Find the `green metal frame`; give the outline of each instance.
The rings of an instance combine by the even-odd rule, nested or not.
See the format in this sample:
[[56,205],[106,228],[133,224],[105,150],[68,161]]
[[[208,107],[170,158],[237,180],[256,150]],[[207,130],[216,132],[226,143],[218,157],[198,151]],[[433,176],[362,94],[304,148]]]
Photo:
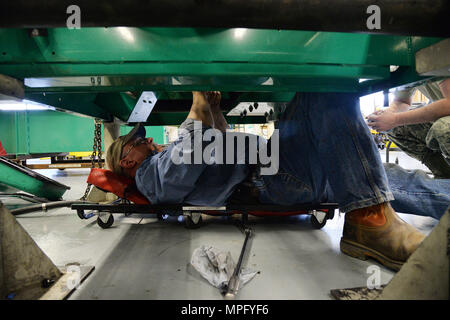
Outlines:
[[[65,77],[107,77],[109,83],[82,85],[77,84],[25,87],[26,98],[67,110],[110,121],[114,116],[126,122],[138,100],[124,92],[132,92],[137,99],[142,91],[154,91],[159,100],[147,121],[148,125],[179,124],[190,106],[187,102],[184,110],[167,110],[169,100],[190,100],[189,92],[195,90],[221,90],[225,98],[229,94],[238,93],[236,98],[229,101],[224,111],[228,111],[240,102],[288,102],[295,92],[354,92],[362,95],[428,79],[415,73],[415,52],[443,39],[436,38],[326,32],[271,30],[243,29],[144,28],[84,28],[77,30],[56,28],[48,29],[45,36],[32,36],[26,29],[0,29],[0,73],[19,79],[60,77],[63,82]],[[249,117],[232,117],[228,119],[231,123],[265,122],[264,117]],[[400,66],[399,71],[391,73],[389,69],[390,65]],[[370,79],[361,83],[359,79]]]
[[12,189],[22,190],[42,198],[45,198],[49,200],[61,200],[63,195],[71,187],[69,187],[50,179],[31,170],[13,163],[3,158],[0,158],[0,191],[9,191]]

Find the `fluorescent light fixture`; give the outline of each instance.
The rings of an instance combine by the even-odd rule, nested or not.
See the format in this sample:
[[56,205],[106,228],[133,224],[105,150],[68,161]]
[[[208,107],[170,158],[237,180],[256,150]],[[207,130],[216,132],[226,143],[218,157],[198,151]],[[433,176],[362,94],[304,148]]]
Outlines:
[[359,78],[359,83],[361,83],[369,80],[371,79],[367,79],[361,78],[360,80]]
[[134,36],[128,27],[117,27],[117,29],[121,35],[126,41],[130,42],[134,42],[135,40]]
[[0,103],[0,110],[3,111],[27,111],[46,110],[55,110],[55,108],[47,105],[41,104],[26,100],[24,100],[21,102],[7,101]]

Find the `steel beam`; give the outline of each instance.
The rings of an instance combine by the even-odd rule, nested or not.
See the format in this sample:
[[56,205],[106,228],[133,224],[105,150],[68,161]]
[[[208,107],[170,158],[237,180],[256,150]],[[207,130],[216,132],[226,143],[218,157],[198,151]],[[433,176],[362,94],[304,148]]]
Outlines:
[[393,88],[405,86],[405,85],[412,86],[417,86],[426,82],[427,81],[432,79],[433,77],[428,76],[424,76],[418,75],[416,71],[412,68],[406,67],[400,67],[399,69],[391,74],[391,77],[385,80],[377,80],[367,81],[360,83],[359,88],[360,95],[364,95]]
[[[160,99],[156,104],[152,112],[152,113],[169,112],[183,112],[187,111],[191,108],[192,102],[192,96],[188,99],[178,99],[164,100]],[[239,102],[240,97],[241,93],[229,92],[227,98],[221,98],[221,110],[228,111],[234,108]]]
[[[0,28],[66,27],[69,16],[66,12],[69,6],[75,4],[79,6],[81,13],[81,27],[130,26],[189,27],[246,28],[304,30],[415,35],[438,36],[446,37],[450,36],[450,28],[448,16],[450,9],[448,0],[404,0],[400,1],[380,0],[376,1],[370,0],[293,0],[289,1],[269,0],[232,0],[210,1],[186,0],[100,0],[96,1],[86,0],[46,0],[45,4],[40,1],[17,0],[0,2]],[[381,29],[370,30],[367,25],[367,20],[372,12],[368,13],[368,7],[375,4],[380,8]]]
[[241,35],[238,29],[196,29],[184,28],[178,29],[156,28],[83,28],[79,30],[58,29],[48,29],[47,45],[39,47],[25,30],[11,29],[0,29],[0,73],[18,78],[42,77],[115,75],[128,76],[128,81],[124,79],[102,79],[102,84],[119,85],[115,80],[119,80],[122,85],[140,75],[139,81],[143,84],[153,84],[144,78],[150,75],[167,75],[191,77],[196,76],[264,76],[337,75],[344,77],[360,77],[370,78],[371,73],[378,77],[383,76],[379,69],[384,66],[394,65],[407,66],[413,62],[415,52],[443,39],[438,38],[408,37],[323,32],[260,30],[248,29]]
[[134,108],[137,101],[133,99],[126,94],[122,92],[113,92],[111,93],[105,93],[97,94],[96,98],[93,101],[94,104],[99,107],[103,110],[113,115],[117,118],[121,120],[126,122]]
[[[172,125],[179,125],[187,118],[188,112],[165,112],[161,113],[152,113],[144,125],[149,126]],[[229,124],[260,124],[267,123],[267,119],[262,116],[248,116],[244,117],[236,116],[226,116],[224,112],[225,118]]]
[[[389,65],[414,68],[416,52],[441,40],[440,38],[411,37],[323,32],[246,29],[244,33],[238,29],[146,28],[84,28],[77,30],[58,28],[49,30],[38,37],[31,37],[26,30],[12,29],[0,29],[0,73],[24,80],[33,88],[26,88],[26,93],[96,93],[136,91],[175,91],[210,90],[252,92],[290,92],[295,91],[318,92],[357,92],[359,78],[370,79],[382,83],[390,79]],[[40,82],[31,77],[43,78],[54,77]],[[36,43],[36,38],[46,38],[46,41]],[[412,82],[404,77],[404,83]]]
[[[268,92],[356,92],[358,89],[358,78],[354,79],[350,78],[320,78],[312,76],[309,77],[269,78],[270,82],[262,83],[258,81],[258,77],[254,78],[247,77],[248,83],[237,77],[234,83],[228,77],[227,81],[221,81],[221,77],[213,77],[208,81],[203,81],[198,77],[198,82],[194,82],[190,84],[182,84],[178,85],[170,84],[139,85],[115,86],[51,87],[25,87],[26,94],[58,93],[59,94],[84,93],[105,93],[146,91],[171,92],[210,91],[235,92],[253,92],[253,100],[261,93],[266,96]],[[267,102],[272,100],[264,101],[258,98],[262,102]],[[379,79],[378,80],[383,81],[386,79]]]
[[79,114],[86,115],[108,121],[112,121],[112,117],[108,110],[103,109],[96,104],[94,102],[97,95],[95,94],[48,94],[44,93],[38,94],[35,93],[25,94],[26,99],[37,102],[52,106],[58,109],[67,110],[74,113]]
[[429,47],[422,49],[416,53],[416,70],[420,75],[427,76],[450,76],[450,39],[446,39]]
[[[202,62],[173,62],[167,63],[163,62],[157,63],[144,61],[125,63],[121,61],[107,63],[95,62],[79,64],[73,63],[60,62],[38,64],[28,63],[23,64],[11,63],[0,65],[0,70],[5,74],[10,74],[19,78],[34,77],[81,76],[87,76],[100,74],[116,76],[133,74],[137,76],[167,76],[178,75],[193,78],[187,83],[207,77],[222,77],[239,78],[240,82],[258,80],[262,83],[270,77],[317,77],[330,78],[334,77],[351,78],[367,78],[380,79],[389,75],[389,69],[385,66],[336,65],[326,64],[265,63],[265,64],[250,62],[221,62],[210,64]],[[174,85],[170,83],[164,85]],[[179,82],[182,84],[187,82]]]

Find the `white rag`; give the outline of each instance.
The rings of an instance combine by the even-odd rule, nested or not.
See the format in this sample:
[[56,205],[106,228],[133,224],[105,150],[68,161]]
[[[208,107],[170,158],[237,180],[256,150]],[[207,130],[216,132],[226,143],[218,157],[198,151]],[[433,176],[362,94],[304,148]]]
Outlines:
[[[230,252],[224,252],[214,247],[204,245],[199,248],[195,249],[191,258],[191,264],[210,284],[220,289],[224,288],[233,274],[236,265],[231,256]],[[240,287],[241,287],[252,279],[258,272],[246,268],[242,268],[240,274]]]

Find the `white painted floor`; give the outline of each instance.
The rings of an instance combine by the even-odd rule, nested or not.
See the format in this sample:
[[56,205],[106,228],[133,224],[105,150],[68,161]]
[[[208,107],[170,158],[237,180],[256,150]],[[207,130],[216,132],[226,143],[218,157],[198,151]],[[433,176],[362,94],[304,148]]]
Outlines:
[[[183,222],[173,218],[161,222],[144,215],[127,217],[116,215],[114,227],[104,230],[97,226],[95,219],[81,220],[69,209],[58,209],[43,213],[34,213],[18,216],[18,220],[48,256],[60,267],[73,262],[95,266],[95,270],[69,299],[222,299],[219,291],[198,275],[189,264],[194,249],[203,245],[212,245],[225,251],[230,251],[236,262],[244,239],[238,228],[223,218],[207,217],[203,226],[195,230],[186,229]],[[310,225],[308,216],[281,218],[252,218],[249,223],[255,232],[247,267],[261,272],[239,291],[238,299],[331,299],[330,289],[366,286],[368,277],[367,268],[372,265],[379,265],[374,261],[361,261],[342,254],[338,248],[345,216],[336,213],[335,218],[327,223],[323,229],[315,230]],[[88,169],[66,169],[65,171],[53,170],[39,170],[40,173],[72,187],[63,197],[68,200],[80,198],[84,191]],[[401,214],[402,218],[428,234],[438,222],[431,218]],[[391,152],[389,161],[394,162],[397,156],[401,165],[406,168],[421,168],[421,164],[400,152]],[[381,266],[381,284],[387,284],[393,276],[393,272]],[[2,200],[7,204],[11,204],[11,200]],[[384,161],[385,156],[383,151],[381,156]]]

